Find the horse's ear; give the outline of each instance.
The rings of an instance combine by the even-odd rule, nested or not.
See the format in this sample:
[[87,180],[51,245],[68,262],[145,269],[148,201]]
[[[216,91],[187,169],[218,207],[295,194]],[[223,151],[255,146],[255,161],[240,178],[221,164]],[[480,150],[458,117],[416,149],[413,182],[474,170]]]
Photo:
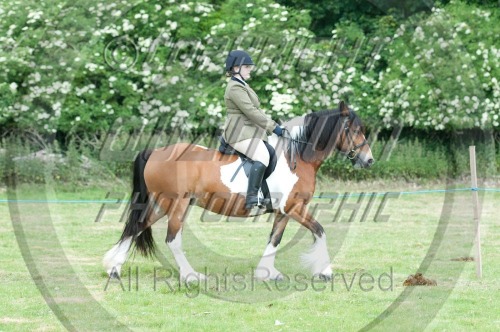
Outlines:
[[345,102],[343,101],[341,101],[339,105],[339,109],[342,116],[349,116],[349,110]]

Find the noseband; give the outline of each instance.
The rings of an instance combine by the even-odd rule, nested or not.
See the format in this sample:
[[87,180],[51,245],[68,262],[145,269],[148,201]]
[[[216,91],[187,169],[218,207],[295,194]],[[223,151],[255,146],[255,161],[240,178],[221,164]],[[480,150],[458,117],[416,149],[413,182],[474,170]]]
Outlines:
[[[358,157],[358,150],[362,147],[368,143],[366,139],[364,139],[362,143],[353,146],[351,150],[349,152],[345,153],[348,159],[352,160]],[[349,144],[353,145],[354,141],[350,132],[350,128],[347,124],[349,119],[349,117],[345,117],[343,121],[343,123],[345,134],[347,138],[351,143]]]

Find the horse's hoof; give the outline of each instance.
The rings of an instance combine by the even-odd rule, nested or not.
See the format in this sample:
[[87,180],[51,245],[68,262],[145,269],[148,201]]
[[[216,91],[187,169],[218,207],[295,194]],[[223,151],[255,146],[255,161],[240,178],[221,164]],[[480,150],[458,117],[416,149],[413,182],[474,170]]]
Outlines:
[[181,280],[187,284],[194,282],[200,282],[206,280],[207,280],[207,276],[201,273],[193,272],[186,275],[182,276],[181,275]]
[[205,274],[199,273],[197,273],[197,277],[199,281],[204,281],[208,279],[208,278]]
[[279,281],[283,281],[284,279],[283,275],[280,273],[276,275],[271,277],[270,279],[272,280]]
[[321,274],[323,273],[319,274],[319,279],[323,281],[331,281],[332,279],[332,275],[330,274]]
[[254,273],[254,279],[261,281],[266,281],[273,280],[280,281],[284,280],[284,277],[282,273],[275,269],[274,268],[270,269],[266,267],[257,267],[257,268]]

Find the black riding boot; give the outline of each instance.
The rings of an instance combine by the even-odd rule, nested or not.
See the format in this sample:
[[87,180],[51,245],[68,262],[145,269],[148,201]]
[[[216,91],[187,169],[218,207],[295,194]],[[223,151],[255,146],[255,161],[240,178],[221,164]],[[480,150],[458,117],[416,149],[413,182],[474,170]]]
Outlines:
[[246,203],[245,208],[250,211],[254,206],[258,205],[267,205],[270,201],[267,199],[261,200],[259,201],[258,196],[258,192],[262,183],[263,178],[265,171],[267,167],[260,162],[256,161],[255,160],[250,170],[248,181],[248,187],[246,199]]

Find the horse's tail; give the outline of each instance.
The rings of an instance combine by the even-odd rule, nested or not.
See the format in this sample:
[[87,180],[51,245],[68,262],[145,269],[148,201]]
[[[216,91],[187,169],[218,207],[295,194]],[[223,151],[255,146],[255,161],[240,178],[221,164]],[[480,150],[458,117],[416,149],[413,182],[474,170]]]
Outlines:
[[128,237],[132,236],[135,241],[135,246],[143,256],[154,256],[155,246],[153,237],[151,227],[144,228],[143,222],[146,222],[147,215],[151,210],[148,191],[146,185],[144,177],[144,170],[147,162],[152,152],[151,150],[144,150],[138,154],[134,162],[133,171],[133,188],[130,201],[128,217],[125,227],[120,239],[123,240]]

